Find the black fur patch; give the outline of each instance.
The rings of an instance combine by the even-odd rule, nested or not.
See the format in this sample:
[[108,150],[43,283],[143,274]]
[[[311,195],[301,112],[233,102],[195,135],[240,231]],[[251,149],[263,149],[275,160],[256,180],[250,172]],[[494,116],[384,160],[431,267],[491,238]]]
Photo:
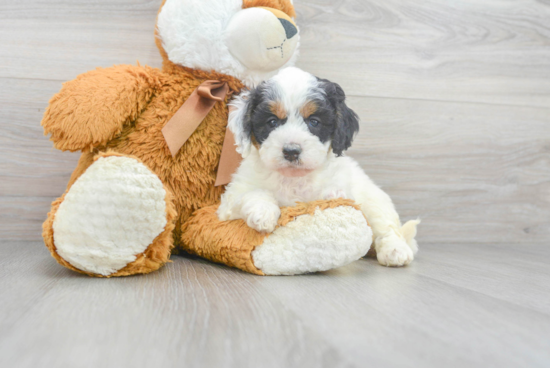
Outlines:
[[[281,125],[285,124],[288,119],[280,119],[271,111],[271,103],[275,100],[276,96],[272,96],[273,92],[270,88],[268,83],[264,82],[250,92],[248,108],[244,124],[245,130],[250,137],[255,139],[261,145],[268,137],[271,132]],[[268,123],[273,120],[275,120],[277,125],[272,126]]]
[[320,83],[321,88],[323,88],[326,94],[327,99],[332,109],[334,110],[335,116],[332,121],[334,128],[332,136],[332,147],[334,152],[337,156],[341,156],[351,145],[355,136],[359,130],[359,119],[356,113],[345,104],[346,97],[342,88],[337,84],[324,79],[317,78]]
[[[311,99],[317,106],[317,110],[304,120],[312,134],[318,137],[320,141],[324,143],[331,139],[334,133],[336,126],[336,110],[332,106],[328,99]],[[311,123],[316,119],[319,123],[316,127]]]

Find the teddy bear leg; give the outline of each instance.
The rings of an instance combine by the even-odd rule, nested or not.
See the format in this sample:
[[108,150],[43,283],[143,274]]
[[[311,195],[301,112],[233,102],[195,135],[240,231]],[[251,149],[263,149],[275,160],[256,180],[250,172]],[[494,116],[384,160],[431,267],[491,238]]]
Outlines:
[[317,201],[292,207],[282,208],[278,226],[271,234],[260,233],[248,227],[243,220],[220,221],[216,214],[217,206],[208,207],[198,211],[182,227],[182,241],[187,251],[219,263],[238,268],[244,271],[261,275],[292,275],[324,271],[346,265],[364,256],[368,251],[372,242],[372,232],[361,210],[349,200],[338,199],[327,201]]
[[61,264],[70,269],[93,276],[103,277],[122,276],[151,272],[158,269],[168,261],[173,243],[172,235],[176,216],[171,194],[158,177],[136,158],[110,153],[104,153],[97,156],[95,160],[64,194],[52,204],[52,208],[43,226],[43,236],[46,244],[55,259]]

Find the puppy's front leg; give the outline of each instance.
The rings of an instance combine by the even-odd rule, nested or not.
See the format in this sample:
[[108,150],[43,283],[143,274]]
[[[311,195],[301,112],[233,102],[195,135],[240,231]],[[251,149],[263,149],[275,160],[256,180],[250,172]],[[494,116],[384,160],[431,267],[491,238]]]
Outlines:
[[401,222],[390,197],[369,179],[362,188],[360,198],[357,198],[363,212],[367,218],[374,234],[374,245],[379,263],[386,266],[403,266],[408,264],[414,259],[414,255],[418,249],[417,244],[414,238],[416,234],[416,226],[420,221],[410,221],[401,227]]
[[326,200],[339,199],[339,198],[346,199],[350,199],[347,193],[344,189],[333,187],[334,188],[329,188],[323,191],[322,196],[322,198]]
[[278,222],[281,212],[276,200],[270,192],[261,189],[257,189],[243,195],[240,201],[240,210],[241,218],[245,220],[248,226],[258,231],[270,233],[274,230]]
[[255,190],[241,196],[230,203],[228,199],[225,203],[222,196],[222,202],[217,212],[219,219],[223,221],[239,219],[245,220],[248,226],[260,232],[272,232],[275,228],[281,214],[280,209],[275,200],[268,192],[261,190]]
[[276,226],[281,213],[279,206],[272,192],[258,187],[255,184],[245,180],[239,180],[244,176],[237,176],[236,180],[229,184],[221,198],[221,204],[217,211],[218,218],[223,221],[239,219],[245,220],[248,226],[260,232],[272,232]]

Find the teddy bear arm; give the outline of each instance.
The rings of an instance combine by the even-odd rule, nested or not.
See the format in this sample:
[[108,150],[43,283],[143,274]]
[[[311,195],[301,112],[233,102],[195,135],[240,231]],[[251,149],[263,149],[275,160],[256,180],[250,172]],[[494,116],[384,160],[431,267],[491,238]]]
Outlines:
[[82,74],[72,81],[65,83],[60,92],[51,99],[42,121],[45,134],[50,134],[56,148],[69,151],[88,150],[105,144],[119,134],[125,125],[135,121],[148,104],[155,92],[158,82],[153,68],[137,66],[122,65],[109,68],[99,69]]

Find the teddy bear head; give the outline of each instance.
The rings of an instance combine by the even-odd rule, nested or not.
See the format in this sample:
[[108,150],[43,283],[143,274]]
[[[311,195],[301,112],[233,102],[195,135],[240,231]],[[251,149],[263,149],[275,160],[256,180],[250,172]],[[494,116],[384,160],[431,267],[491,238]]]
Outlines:
[[247,87],[253,87],[276,74],[279,69],[294,64],[297,57],[300,37],[299,30],[293,19],[295,15],[292,0],[164,0],[158,14],[156,32],[156,41],[163,57],[165,68],[181,66],[208,72],[214,71],[240,79]]

